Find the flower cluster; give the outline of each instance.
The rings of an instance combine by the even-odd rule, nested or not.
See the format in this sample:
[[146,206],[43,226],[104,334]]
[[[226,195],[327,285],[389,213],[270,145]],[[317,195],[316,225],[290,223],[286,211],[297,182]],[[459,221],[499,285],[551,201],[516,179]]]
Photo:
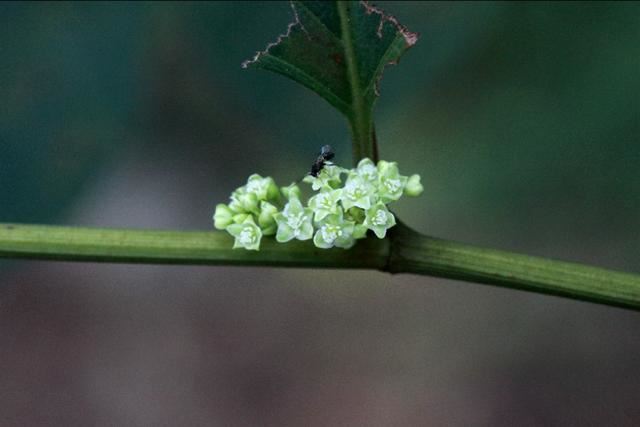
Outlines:
[[380,239],[385,238],[387,230],[396,224],[395,216],[387,208],[388,204],[399,199],[402,195],[417,196],[423,191],[419,175],[401,176],[396,162],[380,161],[376,164],[369,159],[362,159],[355,169],[348,170],[328,163],[317,176],[306,176],[303,181],[310,184],[313,191],[318,193],[309,198],[306,208],[300,200],[300,188],[295,184],[278,188],[273,179],[255,174],[249,177],[247,184],[235,190],[231,195],[229,204],[217,204],[213,219],[215,228],[228,231],[235,239],[234,248],[242,247],[251,250],[258,250],[262,236],[275,235],[276,240],[281,243],[293,240],[313,240],[315,247],[328,249],[335,246],[346,249],[352,247],[357,239],[364,238],[370,229]]

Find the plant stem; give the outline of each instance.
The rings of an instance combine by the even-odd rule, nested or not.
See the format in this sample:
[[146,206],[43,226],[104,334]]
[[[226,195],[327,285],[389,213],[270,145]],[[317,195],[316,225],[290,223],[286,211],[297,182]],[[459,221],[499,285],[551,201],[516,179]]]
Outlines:
[[207,231],[203,232],[183,231],[118,229],[107,229],[15,224],[0,224],[0,257],[55,260],[164,264],[184,264],[298,267],[359,268],[372,269],[382,268],[387,262],[389,242],[372,240],[354,249],[353,255],[342,250],[324,250],[316,248],[310,241],[304,242],[296,241],[281,245],[272,238],[263,238],[260,251],[249,251],[242,249],[232,249],[234,239],[226,232]]
[[367,238],[348,251],[337,249],[326,250],[315,248],[311,242],[290,242],[282,245],[269,238],[264,238],[259,252],[231,249],[233,239],[225,232],[185,232],[175,231],[102,229],[12,224],[0,224],[0,257],[77,261],[173,264],[231,265],[254,266],[368,269],[400,273],[408,273],[485,283],[513,289],[519,289],[628,308],[640,311],[640,276],[571,263],[484,248],[423,236],[401,224],[394,228],[387,239]]
[[362,158],[368,157],[377,163],[377,156],[373,131],[372,113],[371,109],[365,101],[360,81],[356,56],[352,35],[352,27],[350,23],[349,13],[350,1],[340,0],[336,2],[337,8],[340,20],[342,41],[344,48],[346,59],[347,75],[351,90],[351,110],[348,116],[352,137],[352,141],[353,161],[355,166]]
[[579,264],[548,259],[469,245],[421,235],[400,223],[394,230],[389,267],[391,273],[413,273],[482,283],[587,301],[640,310],[640,275],[618,272]]

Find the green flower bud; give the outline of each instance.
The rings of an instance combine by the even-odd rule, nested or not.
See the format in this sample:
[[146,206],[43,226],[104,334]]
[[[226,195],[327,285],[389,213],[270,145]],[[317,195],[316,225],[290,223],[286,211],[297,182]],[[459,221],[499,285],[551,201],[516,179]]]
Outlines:
[[233,218],[234,213],[232,211],[227,205],[223,204],[217,204],[213,218],[214,222],[214,227],[219,230],[223,230],[229,225],[233,222]]
[[262,228],[262,234],[265,236],[272,236],[276,234],[277,232],[277,224],[274,222],[275,223],[271,226],[264,228]]
[[389,173],[389,169],[394,168],[395,168],[397,174],[397,163],[395,162],[390,162],[382,160],[379,160],[377,164],[377,169],[379,174],[385,174]]
[[276,231],[277,225],[273,216],[278,212],[277,207],[268,202],[262,201],[260,205],[260,213],[258,217],[258,224],[262,230],[263,235],[273,235]]
[[267,183],[267,199],[272,201],[279,200],[280,196],[280,192],[278,187],[275,182],[271,177],[266,177]]
[[423,186],[420,181],[420,175],[416,174],[410,176],[407,182],[404,190],[404,194],[415,197],[420,195],[424,190]]
[[288,186],[284,187],[280,189],[282,193],[286,199],[290,199],[293,197],[299,198],[300,196],[300,189],[298,185],[294,183],[293,183]]
[[238,199],[241,205],[244,212],[249,212],[259,214],[258,205],[258,199],[255,193],[244,193],[239,196]]
[[367,234],[368,229],[365,225],[361,224],[356,224],[354,227],[353,237],[356,239],[361,239],[366,237],[366,232]]
[[241,187],[232,192],[230,199],[229,208],[235,213],[240,213],[244,211],[243,205],[239,199],[239,197],[243,194],[245,194],[244,187]]
[[388,229],[396,225],[395,217],[387,208],[385,204],[379,201],[378,203],[366,211],[366,217],[363,224],[364,225],[375,233],[377,237],[381,239],[385,237],[387,229]]
[[345,214],[345,219],[353,221],[357,224],[362,224],[365,218],[365,212],[363,209],[356,207],[351,207]]
[[243,223],[246,219],[251,217],[251,214],[243,213],[237,213],[239,214],[235,214],[232,218],[234,223],[239,224]]
[[244,222],[239,224],[232,224],[227,227],[227,231],[233,236],[235,236],[234,249],[242,247],[248,250],[259,250],[259,247],[262,236],[262,231],[255,223],[252,217],[248,216]]

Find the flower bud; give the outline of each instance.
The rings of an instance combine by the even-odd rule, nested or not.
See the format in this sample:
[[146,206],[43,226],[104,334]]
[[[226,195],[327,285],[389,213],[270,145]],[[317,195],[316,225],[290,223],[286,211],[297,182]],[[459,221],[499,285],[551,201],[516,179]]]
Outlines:
[[353,237],[356,239],[361,239],[366,237],[366,234],[368,229],[365,225],[361,224],[357,224],[354,226]]
[[[279,211],[275,206],[268,202],[263,201],[260,205],[260,213],[258,217],[258,224],[263,231],[263,235],[269,235],[274,234],[277,227],[275,220],[273,215]],[[272,233],[267,231],[271,231],[272,228]]]
[[276,234],[278,228],[276,223],[274,221],[274,224],[268,227],[264,228],[262,228],[262,234],[265,236],[271,236]]
[[397,162],[390,162],[382,160],[380,160],[377,164],[377,169],[379,174],[382,175],[393,175],[398,174]]
[[246,193],[239,196],[238,199],[243,208],[244,212],[258,213],[258,199],[255,193]]
[[361,223],[364,221],[365,217],[365,212],[363,209],[353,206],[355,207],[349,208],[345,214],[345,218],[349,220],[351,220],[357,223]]
[[241,187],[232,192],[230,199],[229,208],[235,213],[239,213],[243,212],[243,208],[242,204],[239,199],[239,197],[243,194],[245,194],[244,187]]
[[404,194],[414,197],[419,196],[424,190],[423,186],[420,181],[420,175],[416,174],[410,176],[404,189]]
[[239,224],[243,223],[246,220],[251,217],[251,215],[246,213],[238,213],[240,214],[235,214],[232,218],[234,223]]
[[214,227],[219,230],[223,230],[229,225],[233,222],[233,213],[231,209],[227,205],[223,204],[217,204],[213,218],[214,222]]
[[293,197],[299,198],[300,196],[300,190],[299,186],[294,183],[291,184],[291,185],[284,187],[281,188],[281,191],[285,198],[290,199]]
[[278,200],[280,197],[280,192],[278,187],[272,177],[267,177],[266,179],[265,177],[266,183],[267,195],[267,199],[273,201]]

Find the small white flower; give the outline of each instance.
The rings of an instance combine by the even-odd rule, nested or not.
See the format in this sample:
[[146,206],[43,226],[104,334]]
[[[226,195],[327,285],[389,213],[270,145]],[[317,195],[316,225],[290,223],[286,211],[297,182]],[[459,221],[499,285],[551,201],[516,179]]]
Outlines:
[[402,184],[400,180],[398,179],[387,179],[383,180],[383,185],[387,191],[391,193],[395,193],[401,188]]
[[337,213],[339,208],[338,201],[342,193],[342,190],[338,189],[337,190],[325,191],[318,194],[310,198],[308,203],[314,214],[314,220],[319,221],[323,220],[328,215]]
[[387,223],[388,216],[386,212],[382,210],[378,210],[375,215],[372,221],[373,225],[378,226],[383,226]]
[[241,224],[232,224],[227,227],[227,231],[235,238],[233,249],[242,247],[249,250],[259,250],[260,241],[262,237],[262,231],[255,223],[250,215]]
[[257,193],[261,193],[266,192],[266,183],[261,179],[257,180],[249,180],[249,181],[246,186],[246,191],[248,192]]
[[278,226],[275,239],[279,242],[286,242],[293,239],[304,240],[311,239],[313,235],[312,212],[310,208],[304,208],[297,197],[292,197],[281,213],[274,214],[274,218]]
[[353,221],[345,221],[343,215],[342,210],[339,210],[338,214],[329,215],[323,220],[314,236],[313,241],[315,245],[320,248],[327,249],[334,246],[347,249],[355,244],[355,239],[353,235],[355,225]]
[[302,227],[305,222],[309,221],[310,217],[308,215],[304,215],[304,213],[300,213],[296,214],[293,214],[287,218],[287,225],[293,229],[294,235],[297,239],[302,232]]
[[303,180],[303,181],[311,184],[314,191],[317,191],[323,189],[330,190],[333,188],[338,186],[341,182],[340,175],[346,171],[345,169],[327,162],[326,166],[318,173],[317,177],[307,175]]
[[396,162],[379,161],[377,167],[379,179],[379,185],[378,187],[380,200],[385,203],[397,200],[401,197],[404,189],[407,182],[408,178],[399,174],[399,172]]
[[378,171],[376,166],[369,158],[364,158],[358,163],[356,171],[357,175],[358,175],[366,181],[371,183],[375,183],[378,178]]
[[371,205],[371,199],[376,197],[373,192],[374,187],[358,175],[351,175],[348,180],[342,192],[341,200],[344,209],[347,210],[354,206],[367,210]]
[[255,231],[250,227],[244,227],[241,232],[238,238],[241,245],[245,246],[253,244],[256,242],[257,238]]
[[396,225],[395,217],[387,208],[383,202],[379,202],[368,210],[367,210],[365,219],[363,225],[374,232],[378,238],[384,238],[388,229]]
[[336,225],[326,224],[321,227],[320,232],[324,241],[328,243],[333,244],[337,237],[342,236],[341,228]]
[[264,178],[257,174],[252,174],[248,179],[247,183],[244,187],[244,191],[249,194],[254,194],[258,200],[270,200],[278,197],[279,191],[274,181],[271,177],[264,177]]

